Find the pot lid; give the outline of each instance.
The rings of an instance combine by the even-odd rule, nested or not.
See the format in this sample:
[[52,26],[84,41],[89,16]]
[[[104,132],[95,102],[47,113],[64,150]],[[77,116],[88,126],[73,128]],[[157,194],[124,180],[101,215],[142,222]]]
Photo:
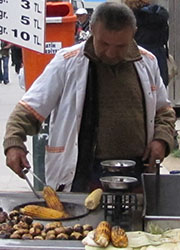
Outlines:
[[113,167],[117,168],[124,167],[130,167],[135,166],[136,162],[131,160],[104,160],[106,161],[102,161],[101,164],[102,166],[107,167]]

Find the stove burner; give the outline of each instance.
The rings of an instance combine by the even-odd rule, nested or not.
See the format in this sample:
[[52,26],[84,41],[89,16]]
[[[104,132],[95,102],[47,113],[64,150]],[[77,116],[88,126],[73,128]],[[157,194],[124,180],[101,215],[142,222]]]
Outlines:
[[116,193],[104,193],[102,197],[102,201],[101,205],[104,210],[104,219],[110,221],[112,225],[118,225],[125,229],[126,230],[131,230],[132,220],[133,216],[133,212],[137,210],[137,205],[138,203],[136,194],[130,193],[120,193],[114,192]]

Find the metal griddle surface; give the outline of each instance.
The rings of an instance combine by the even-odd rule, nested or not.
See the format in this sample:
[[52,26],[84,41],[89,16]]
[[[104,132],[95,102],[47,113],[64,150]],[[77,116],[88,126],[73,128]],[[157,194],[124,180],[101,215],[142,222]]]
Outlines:
[[145,217],[148,216],[157,216],[161,217],[165,216],[174,217],[180,217],[180,175],[161,175],[157,176],[154,174],[143,174],[142,177],[144,196],[144,209]]
[[[84,250],[84,246],[81,241],[75,240],[58,240],[60,241],[54,240],[26,240],[0,239],[0,250],[42,250],[46,249],[51,250]],[[32,203],[39,202],[32,192],[0,192],[0,206],[3,207],[6,212],[10,212],[15,207],[21,204],[32,202]],[[91,224],[95,228],[99,222],[104,219],[104,214],[102,209],[99,206],[97,209],[80,218],[76,219],[69,220],[63,221],[63,226],[73,226],[77,223],[82,225],[87,224]],[[84,204],[84,201],[88,194],[86,193],[73,193],[64,192],[60,193],[61,201],[64,203],[74,203],[82,205]],[[41,224],[46,224],[48,221],[42,221]]]
[[[62,202],[63,206],[64,206],[65,210],[69,215],[69,217],[68,218],[64,218],[56,219],[57,220],[62,221],[64,221],[74,219],[80,218],[84,216],[88,215],[89,211],[90,212],[84,205],[75,203],[67,202]],[[38,201],[36,202],[24,203],[20,205],[14,207],[13,209],[17,210],[21,210],[19,209],[22,208],[27,205],[37,205],[46,207],[46,203],[43,201]],[[43,219],[36,217],[38,218],[34,218],[34,219],[43,220],[47,220],[54,221],[56,220],[55,219]]]

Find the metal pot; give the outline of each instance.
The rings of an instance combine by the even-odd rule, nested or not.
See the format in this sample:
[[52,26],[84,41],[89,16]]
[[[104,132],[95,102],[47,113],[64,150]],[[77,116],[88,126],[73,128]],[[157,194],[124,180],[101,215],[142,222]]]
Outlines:
[[130,169],[136,165],[136,162],[131,160],[105,160],[107,161],[103,161],[100,163],[102,167],[110,172],[120,172],[124,170],[132,170]]
[[133,177],[121,176],[104,176],[106,177],[101,177],[100,180],[101,183],[103,188],[106,190],[112,189],[116,189],[121,190],[128,189],[132,186],[131,185],[137,182],[137,179]]

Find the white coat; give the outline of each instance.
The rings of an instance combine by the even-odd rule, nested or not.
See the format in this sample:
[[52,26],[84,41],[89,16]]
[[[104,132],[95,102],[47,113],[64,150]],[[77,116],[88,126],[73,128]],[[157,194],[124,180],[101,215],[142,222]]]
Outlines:
[[[60,184],[65,184],[65,188],[64,191],[70,191],[72,182],[75,174],[78,154],[78,134],[80,127],[84,100],[85,96],[89,59],[83,55],[84,42],[73,47],[61,49],[47,66],[44,71],[33,84],[29,90],[25,94],[21,101],[21,103],[30,109],[41,122],[51,113],[49,140],[46,150],[45,163],[45,169],[46,183],[57,189]],[[156,58],[149,52],[141,48],[140,49],[142,59],[134,63],[140,78],[145,98],[147,117],[147,141],[149,142],[153,139],[154,127],[154,119],[157,110],[164,106],[170,105],[164,85],[161,79]]]

